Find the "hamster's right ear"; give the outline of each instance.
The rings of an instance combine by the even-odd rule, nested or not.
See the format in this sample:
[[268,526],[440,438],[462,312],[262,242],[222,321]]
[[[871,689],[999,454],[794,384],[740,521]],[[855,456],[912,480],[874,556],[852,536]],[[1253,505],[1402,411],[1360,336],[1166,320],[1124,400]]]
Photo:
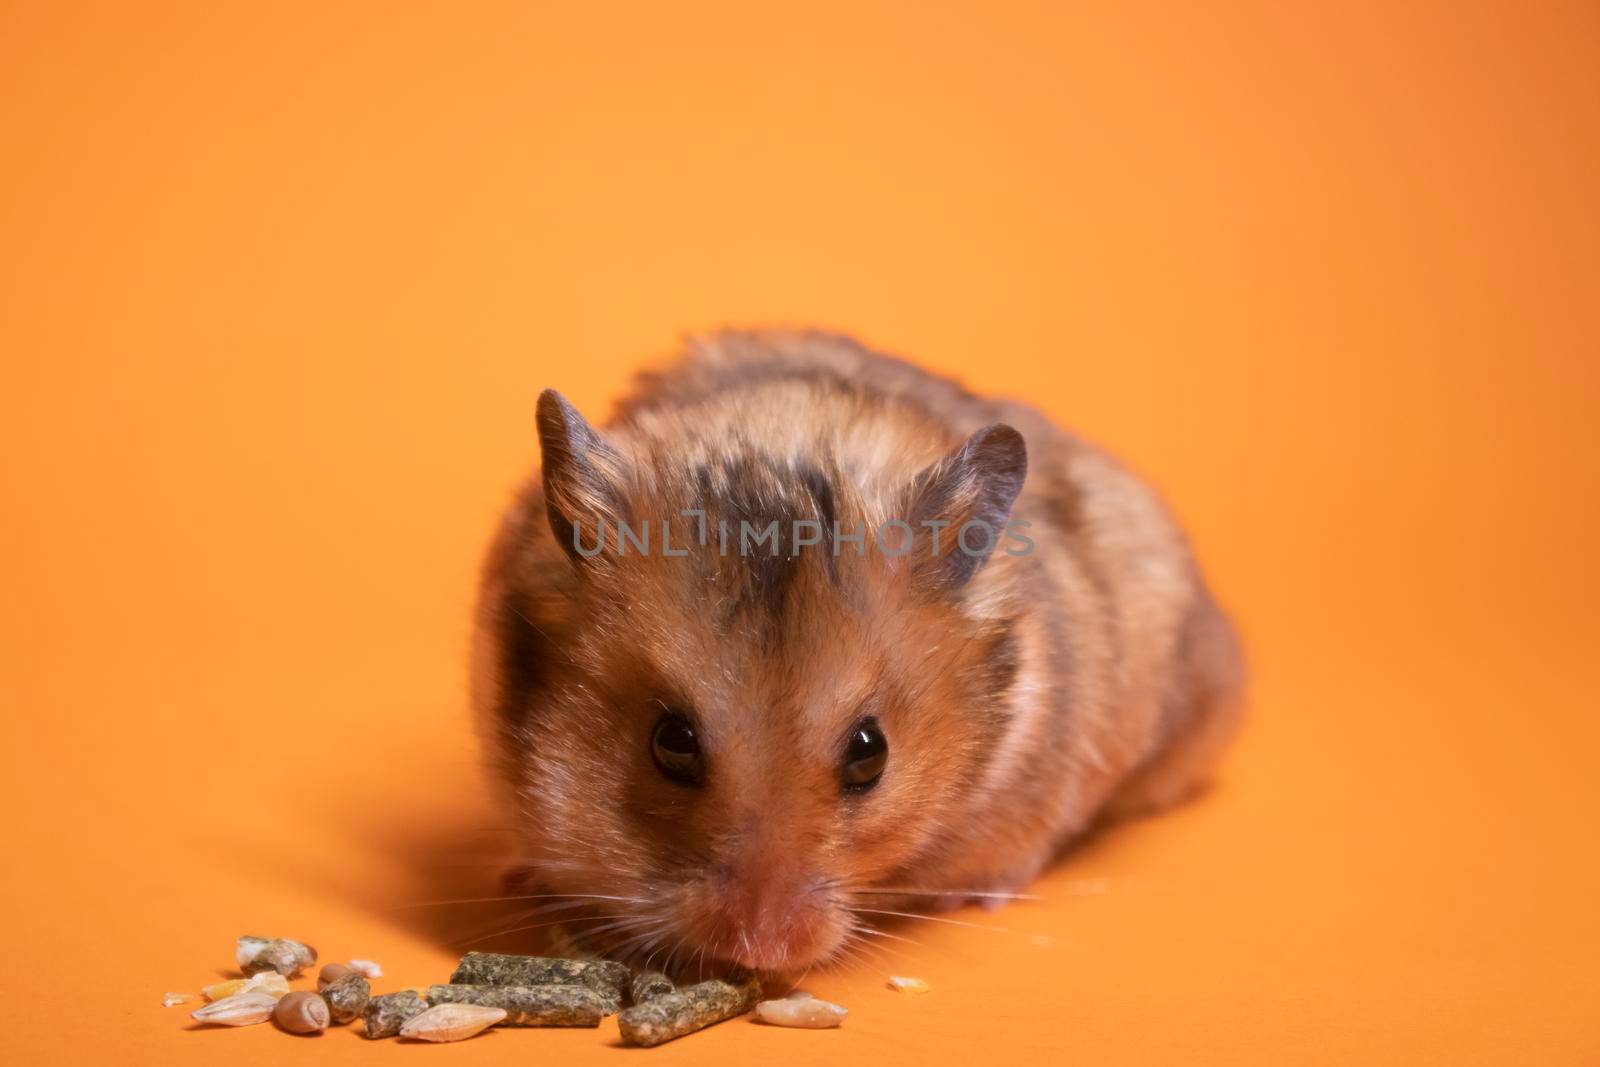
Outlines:
[[580,564],[601,551],[601,521],[609,528],[608,538],[615,536],[620,523],[630,519],[626,502],[620,488],[626,481],[626,462],[593,428],[573,406],[556,391],[547,389],[538,398],[536,419],[542,454],[542,481],[548,517],[556,540],[574,561]]

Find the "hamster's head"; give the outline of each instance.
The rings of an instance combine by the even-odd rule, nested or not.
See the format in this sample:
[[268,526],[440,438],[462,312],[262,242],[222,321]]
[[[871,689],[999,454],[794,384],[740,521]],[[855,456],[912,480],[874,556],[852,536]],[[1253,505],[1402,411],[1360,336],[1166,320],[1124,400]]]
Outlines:
[[488,562],[480,619],[475,695],[492,763],[506,790],[523,868],[548,914],[593,951],[670,966],[720,961],[767,972],[793,972],[831,959],[866,935],[872,909],[937,869],[946,833],[972,808],[998,755],[1019,655],[1017,619],[1024,539],[1004,532],[1027,465],[1023,439],[1009,427],[993,426],[896,474],[852,467],[859,442],[831,441],[779,456],[738,440],[703,440],[691,432],[602,437],[556,393],[539,400],[543,477],[514,509]]

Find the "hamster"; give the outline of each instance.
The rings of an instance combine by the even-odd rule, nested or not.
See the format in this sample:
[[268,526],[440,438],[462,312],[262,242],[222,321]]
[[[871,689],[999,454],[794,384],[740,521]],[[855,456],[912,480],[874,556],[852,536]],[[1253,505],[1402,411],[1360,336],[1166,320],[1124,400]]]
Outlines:
[[602,431],[551,390],[536,404],[542,466],[509,507],[485,560],[475,622],[471,696],[491,775],[517,837],[515,865],[540,898],[560,900],[570,936],[586,951],[677,966],[689,959],[771,973],[793,973],[836,957],[868,933],[873,912],[1012,896],[1093,825],[1174,804],[1201,785],[1239,719],[1242,663],[1235,631],[1208,591],[1183,535],[1154,491],[1114,460],[1020,403],[990,399],[843,337],[807,332],[728,332],[694,340],[665,368],[643,374]]

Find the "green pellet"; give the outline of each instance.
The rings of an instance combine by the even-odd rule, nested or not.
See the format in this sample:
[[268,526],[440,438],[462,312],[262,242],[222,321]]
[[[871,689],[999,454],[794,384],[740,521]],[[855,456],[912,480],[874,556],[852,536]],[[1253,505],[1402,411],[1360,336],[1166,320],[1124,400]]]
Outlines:
[[659,971],[645,970],[633,976],[630,987],[630,997],[633,1004],[642,1004],[662,995],[675,992],[675,986],[671,979]]
[[410,989],[371,998],[363,1012],[364,1031],[363,1036],[370,1039],[387,1038],[397,1036],[405,1022],[424,1011],[429,1006],[416,991]]
[[322,990],[323,997],[327,1001],[332,1019],[337,1024],[347,1024],[362,1016],[371,998],[370,984],[364,976],[353,971],[338,978]]
[[430,986],[426,998],[431,1006],[443,1003],[468,1004],[505,1009],[506,1019],[502,1025],[510,1027],[596,1027],[607,1012],[608,1003],[604,995],[587,986],[571,984],[523,986],[453,984]]
[[737,984],[715,979],[661,995],[621,1012],[618,1018],[619,1029],[624,1042],[637,1046],[652,1047],[748,1012],[760,1000],[761,988],[759,980],[748,978]]
[[607,996],[609,1000],[619,1006],[629,980],[629,969],[622,964],[603,960],[585,960],[515,955],[471,951],[463,957],[451,978],[451,984],[531,986],[561,984],[583,984]]

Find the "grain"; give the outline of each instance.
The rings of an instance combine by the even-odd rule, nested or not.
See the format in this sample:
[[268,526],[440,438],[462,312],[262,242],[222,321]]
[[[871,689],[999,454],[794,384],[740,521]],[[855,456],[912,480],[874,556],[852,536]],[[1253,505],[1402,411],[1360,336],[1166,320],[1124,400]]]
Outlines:
[[504,1009],[464,1003],[449,1003],[431,1007],[406,1021],[399,1031],[399,1037],[434,1042],[451,1042],[465,1040],[502,1021],[508,1016]]
[[755,1007],[754,1014],[758,1020],[772,1025],[797,1028],[821,1029],[839,1027],[848,1013],[844,1007],[815,997],[808,993],[798,991],[783,998],[759,1002]]
[[326,1029],[330,1020],[330,1011],[327,1002],[317,993],[306,991],[296,991],[288,994],[277,1001],[273,1013],[274,1020],[280,1028],[292,1034],[305,1035],[319,1033]]
[[279,1000],[267,993],[247,992],[220,999],[191,1013],[193,1019],[201,1023],[234,1026],[246,1026],[264,1022],[271,1016]]
[[287,979],[274,971],[264,971],[247,978],[235,979],[203,987],[201,991],[206,1000],[214,1002],[243,993],[263,993],[278,998],[288,993],[290,987]]
[[319,991],[324,990],[336,981],[353,972],[345,963],[331,962],[322,967],[317,978],[317,986]]

